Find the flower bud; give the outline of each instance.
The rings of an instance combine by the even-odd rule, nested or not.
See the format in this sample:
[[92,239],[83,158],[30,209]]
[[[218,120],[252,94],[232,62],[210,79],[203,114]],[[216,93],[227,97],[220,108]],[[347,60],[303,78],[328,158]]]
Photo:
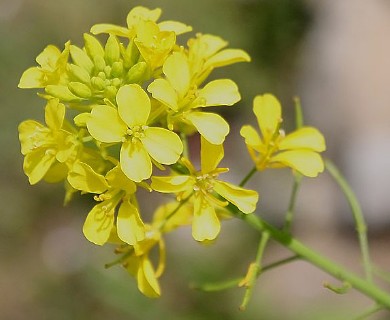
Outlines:
[[127,75],[127,80],[126,78],[127,83],[138,83],[144,80],[147,76],[148,67],[146,62],[140,62],[136,64],[129,70],[129,71]]
[[95,56],[94,59],[94,64],[97,71],[103,71],[106,66],[105,60],[104,60],[103,56]]
[[67,86],[59,85],[47,85],[45,89],[46,93],[61,100],[65,102],[75,101],[80,100],[80,98],[76,96],[71,92]]
[[68,69],[69,67],[69,72],[71,76],[72,77],[80,82],[85,83],[89,83],[91,79],[89,73],[84,69],[78,66],[73,64],[69,64]]
[[100,91],[105,89],[105,82],[102,78],[98,77],[94,77],[91,79],[91,83],[94,88]]
[[91,97],[92,93],[89,87],[86,85],[82,83],[78,82],[70,82],[68,85],[69,90],[74,94],[82,98],[87,98]]
[[105,48],[105,60],[111,65],[115,62],[119,60],[120,56],[120,50],[118,42],[116,37],[112,35],[110,35],[107,41]]
[[123,63],[120,61],[118,61],[113,63],[111,71],[111,76],[114,77],[121,77],[123,73]]
[[98,40],[90,34],[84,33],[85,50],[91,59],[94,60],[94,58],[98,56],[103,57],[104,57],[104,50],[102,46]]

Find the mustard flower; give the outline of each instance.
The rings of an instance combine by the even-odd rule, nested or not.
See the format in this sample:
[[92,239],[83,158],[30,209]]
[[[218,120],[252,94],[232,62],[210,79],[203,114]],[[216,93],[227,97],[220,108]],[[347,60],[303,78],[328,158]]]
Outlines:
[[150,177],[152,172],[152,159],[158,163],[169,165],[175,163],[179,158],[183,150],[182,142],[177,134],[164,128],[156,127],[149,127],[148,122],[151,106],[150,99],[144,90],[137,84],[122,86],[118,91],[116,98],[118,109],[107,105],[95,106],[92,110],[90,115],[86,121],[87,128],[92,137],[98,141],[105,143],[122,143],[120,153],[120,166],[128,178],[136,182],[139,182]]
[[220,231],[220,222],[215,210],[215,205],[225,207],[229,202],[235,205],[238,209],[244,213],[251,213],[255,210],[258,199],[258,195],[256,191],[248,190],[218,179],[219,174],[229,171],[228,169],[217,167],[224,155],[223,146],[211,144],[205,139],[201,137],[201,170],[197,171],[189,160],[184,159],[183,162],[189,171],[188,175],[163,176],[159,177],[153,176],[151,186],[154,190],[165,193],[177,193],[179,198],[183,199],[190,196],[193,203],[193,211],[192,234],[196,241],[212,240],[216,238]]
[[[162,274],[165,268],[165,244],[162,237],[161,232],[152,225],[145,224],[146,233],[145,234],[145,238],[132,246],[120,247],[117,249],[117,253],[122,253],[126,256],[122,263],[122,264],[129,274],[133,276],[137,281],[138,289],[146,296],[152,298],[156,298],[161,295],[161,291],[158,279]],[[158,249],[159,256],[158,258],[157,267],[154,266],[149,256],[154,247]]]
[[244,138],[249,152],[258,170],[263,170],[269,168],[289,167],[296,170],[302,174],[309,177],[315,177],[324,170],[324,163],[319,153],[326,149],[324,137],[315,127],[303,127],[298,129],[287,135],[280,128],[282,121],[280,102],[271,94],[260,95],[255,97],[253,105],[253,110],[257,119],[262,138],[252,126],[246,125],[241,128],[240,134]]
[[[68,176],[68,181],[72,187],[83,192],[97,194],[94,199],[99,202],[88,214],[83,227],[83,233],[88,240],[98,245],[103,245],[109,240],[114,228],[114,223],[119,238],[124,242],[128,244],[133,245],[144,239],[145,235],[144,225],[137,208],[132,202],[132,197],[136,190],[136,184],[126,177],[118,166],[114,167],[104,176],[95,172],[88,164],[81,162],[75,162]],[[115,219],[116,210],[117,214]]]
[[23,73],[18,86],[20,88],[43,88],[49,85],[56,85],[65,82],[67,77],[66,72],[66,67],[69,54],[70,42],[67,42],[63,51],[61,52],[55,45],[49,45],[37,56],[36,61],[39,65],[39,67],[31,67]]
[[76,155],[79,144],[75,135],[64,128],[65,108],[63,104],[59,103],[58,99],[49,100],[45,108],[45,118],[46,126],[34,120],[27,120],[22,122],[18,127],[21,146],[21,151],[24,156],[23,168],[26,175],[28,176],[30,184],[35,184],[47,175],[51,168],[57,164],[63,164],[59,167],[66,172],[67,168],[66,162],[73,162]]
[[[162,10],[158,8],[151,10],[145,7],[137,6],[130,10],[127,16],[127,28],[111,24],[98,24],[94,25],[91,29],[91,33],[96,34],[107,33],[132,39],[137,36],[137,29],[140,23],[146,21],[156,22],[160,18]],[[189,32],[193,29],[192,28],[180,22],[168,20],[158,23],[159,31],[173,31],[177,36],[184,33]]]
[[166,79],[156,79],[148,86],[148,90],[154,98],[169,108],[167,117],[168,127],[172,129],[176,126],[180,126],[180,123],[186,123],[194,126],[201,135],[211,143],[216,144],[222,144],[229,131],[229,125],[220,115],[201,111],[201,108],[212,106],[232,105],[239,101],[241,97],[239,93],[237,85],[231,80],[227,79],[220,79],[212,81],[207,84],[202,88],[198,88],[194,83],[191,71],[189,59],[183,51],[174,52],[174,53],[167,58],[163,66],[163,72]]
[[240,62],[248,62],[251,60],[249,55],[244,50],[231,48],[224,49],[228,44],[228,42],[217,36],[209,34],[197,34],[195,38],[191,38],[188,42],[188,58],[191,72],[195,84],[199,85],[206,79],[213,69]]

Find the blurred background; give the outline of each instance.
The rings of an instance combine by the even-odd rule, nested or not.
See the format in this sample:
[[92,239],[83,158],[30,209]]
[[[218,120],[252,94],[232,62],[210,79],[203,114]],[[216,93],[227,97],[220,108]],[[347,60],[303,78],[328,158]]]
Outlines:
[[[17,133],[17,124],[26,119],[43,120],[44,102],[31,90],[21,90],[17,88],[22,71],[35,64],[35,57],[50,43],[62,48],[67,39],[81,46],[83,33],[88,31],[93,24],[105,22],[125,25],[126,15],[132,6],[141,5],[163,8],[163,19],[179,20],[193,26],[195,32],[216,34],[229,41],[231,47],[245,49],[252,57],[251,64],[236,64],[216,72],[215,77],[228,77],[236,81],[243,97],[239,104],[222,113],[231,123],[231,133],[227,140],[224,164],[232,169],[227,178],[238,183],[252,165],[239,135],[242,124],[253,123],[252,102],[255,95],[270,92],[278,95],[285,109],[285,125],[288,130],[293,128],[293,95],[301,96],[306,123],[319,127],[326,136],[328,148],[326,156],[334,160],[346,175],[360,199],[368,222],[372,259],[383,271],[390,271],[389,239],[390,213],[390,141],[390,2],[383,0],[323,0],[315,1],[293,0],[207,0],[187,1],[74,0],[62,1],[38,0],[0,0],[0,105],[3,113],[0,119],[0,201],[0,320],[83,319],[261,319],[268,320],[351,319],[370,306],[370,302],[354,290],[345,295],[337,295],[323,287],[324,281],[337,285],[337,281],[304,262],[296,262],[266,273],[258,280],[251,303],[245,313],[238,311],[244,291],[237,288],[217,293],[206,293],[189,288],[190,284],[219,281],[244,275],[250,262],[254,259],[258,235],[238,220],[224,223],[220,237],[212,246],[199,245],[192,240],[189,229],[180,230],[167,238],[168,255],[166,272],[161,280],[163,295],[158,301],[144,298],[138,291],[134,280],[118,267],[105,270],[104,263],[114,260],[113,248],[94,246],[84,239],[81,228],[91,204],[80,198],[63,208],[63,186],[44,183],[31,187],[22,171],[22,159]],[[349,208],[336,185],[326,173],[314,180],[305,179],[300,193],[294,230],[299,239],[357,272],[361,272],[359,250]],[[279,223],[287,206],[292,180],[289,170],[281,170],[258,175],[247,186],[259,190],[261,197],[259,212],[267,221]],[[265,262],[272,262],[290,254],[272,242],[266,250]],[[390,314],[382,311],[371,319],[390,319]],[[146,211],[153,210],[145,196],[140,205]]]

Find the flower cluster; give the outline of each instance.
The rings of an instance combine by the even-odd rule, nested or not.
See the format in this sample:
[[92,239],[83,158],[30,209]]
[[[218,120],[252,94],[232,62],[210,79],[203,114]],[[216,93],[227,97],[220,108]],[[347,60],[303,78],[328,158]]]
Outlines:
[[[160,296],[158,279],[165,267],[164,235],[184,225],[192,225],[192,237],[199,242],[214,240],[220,232],[220,220],[228,216],[226,208],[231,204],[246,215],[254,212],[258,201],[258,192],[221,180],[220,175],[229,169],[217,167],[225,155],[223,144],[230,126],[219,114],[207,111],[208,106],[232,106],[241,99],[237,85],[230,79],[207,80],[214,69],[239,62],[249,62],[250,58],[244,50],[227,48],[227,42],[217,36],[201,33],[189,39],[186,46],[178,44],[177,36],[192,31],[191,27],[176,21],[158,21],[162,10],[135,6],[127,15],[127,28],[110,24],[93,25],[90,33],[85,33],[83,48],[67,42],[62,51],[53,45],[48,45],[36,59],[39,66],[29,68],[22,75],[19,88],[40,88],[39,96],[46,100],[45,125],[33,120],[26,120],[19,125],[19,136],[24,159],[23,168],[31,184],[44,180],[48,182],[64,182],[67,202],[75,192],[91,194],[96,202],[87,215],[82,231],[88,240],[98,245],[115,244],[117,253],[122,255],[119,261],[137,281],[139,290],[148,297]],[[311,177],[322,170],[322,158],[316,153],[325,150],[322,135],[313,128],[303,128],[285,137],[279,129],[280,119],[280,105],[271,95],[255,98],[255,113],[258,118],[263,140],[251,126],[244,126],[241,132],[259,171],[267,167],[290,166]],[[173,194],[176,200],[156,208],[152,222],[146,223],[137,199],[137,192],[140,187],[150,191]],[[186,150],[186,138],[197,132],[201,139],[200,170],[195,169]],[[149,258],[151,250],[159,250],[159,260],[156,267]]]

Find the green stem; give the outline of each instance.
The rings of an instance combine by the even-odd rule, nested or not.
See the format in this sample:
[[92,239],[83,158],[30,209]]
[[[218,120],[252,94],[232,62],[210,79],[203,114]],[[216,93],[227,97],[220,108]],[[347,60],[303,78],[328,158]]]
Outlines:
[[294,178],[294,183],[293,185],[289,203],[288,209],[286,213],[284,227],[283,226],[284,231],[290,231],[291,229],[293,219],[294,215],[295,206],[298,192],[302,178],[302,175],[299,173],[295,173]]
[[350,186],[333,163],[329,160],[325,160],[325,166],[328,171],[341,188],[350,206],[354,219],[359,240],[365,274],[368,281],[372,282],[372,277],[373,271],[369,253],[369,249],[367,237],[367,228],[361,208],[357,199],[355,195]]
[[359,317],[354,318],[354,320],[363,320],[367,319],[367,318],[375,313],[379,312],[379,311],[383,310],[383,306],[375,304],[375,305],[366,310],[365,312],[358,316]]
[[[197,285],[195,284],[191,286],[192,288],[208,292],[220,291],[236,287],[240,284],[239,283],[243,281],[243,277],[239,277],[241,278],[236,278],[221,282],[215,283],[208,283]],[[294,261],[299,259],[300,257],[297,255],[293,255],[293,256],[273,262],[273,263],[268,264],[261,268],[260,272],[258,272],[257,276],[275,268]]]
[[261,237],[258,247],[255,262],[250,264],[247,275],[248,277],[247,281],[244,285],[246,286],[244,297],[242,303],[239,308],[242,311],[244,311],[252,295],[255,282],[258,276],[261,272],[261,261],[267,244],[269,239],[269,232],[262,232]]
[[239,185],[241,187],[243,187],[248,181],[257,171],[257,170],[256,166],[252,168],[250,172],[246,175]]
[[181,141],[182,139],[183,149],[183,155],[185,158],[189,158],[188,143],[187,135],[183,133],[180,133]]
[[390,295],[369,281],[361,278],[357,275],[353,273],[329,259],[323,256],[317,252],[309,248],[294,238],[289,233],[279,230],[266,222],[254,214],[245,215],[236,210],[235,212],[230,208],[233,214],[244,221],[255,229],[261,232],[268,232],[271,238],[275,240],[293,252],[301,258],[329,274],[342,281],[349,282],[353,288],[354,288],[390,310]]

